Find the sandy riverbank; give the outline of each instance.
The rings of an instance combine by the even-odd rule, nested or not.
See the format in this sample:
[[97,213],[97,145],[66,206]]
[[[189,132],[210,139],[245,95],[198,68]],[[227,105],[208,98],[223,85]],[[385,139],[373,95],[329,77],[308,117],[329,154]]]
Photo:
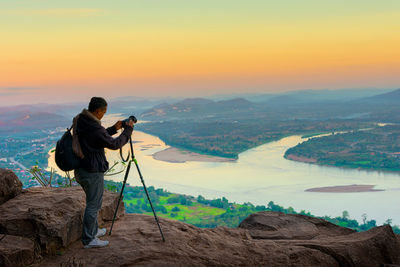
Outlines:
[[297,161],[305,163],[316,163],[317,161],[316,159],[303,157],[290,154],[290,155],[287,156],[288,159],[295,161]]
[[157,152],[152,155],[154,159],[162,161],[164,161],[172,163],[183,163],[189,161],[212,162],[234,162],[237,160],[222,157],[205,155],[193,152],[172,147],[171,147],[164,150]]
[[354,185],[335,186],[325,187],[311,188],[304,191],[309,192],[314,192],[335,193],[348,193],[367,192],[376,192],[383,191],[385,190],[378,189],[374,189],[375,185],[360,185],[352,184]]

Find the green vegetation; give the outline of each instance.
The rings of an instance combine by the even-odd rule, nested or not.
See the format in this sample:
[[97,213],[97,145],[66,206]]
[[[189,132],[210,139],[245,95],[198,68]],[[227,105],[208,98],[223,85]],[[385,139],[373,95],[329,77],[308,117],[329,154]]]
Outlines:
[[317,159],[316,164],[326,165],[342,167],[367,169],[400,172],[400,125],[388,125],[365,131],[353,131],[348,133],[336,134],[317,138],[313,138],[294,147],[287,150],[285,154],[285,159],[292,155],[300,157]]
[[[261,211],[272,211],[281,212],[289,214],[300,214],[310,216],[314,216],[304,210],[297,212],[291,207],[285,208],[270,201],[267,206],[261,205],[256,206],[250,203],[239,204],[230,202],[225,198],[209,200],[200,195],[196,198],[192,196],[170,193],[162,189],[156,189],[150,185],[148,192],[159,217],[182,221],[200,227],[212,228],[218,226],[237,227],[243,219],[254,213]],[[124,202],[127,213],[136,213],[152,215],[151,208],[149,204],[143,187],[135,187],[127,185],[124,191]],[[361,225],[358,221],[351,219],[347,211],[343,211],[342,216],[333,218],[328,216],[318,217],[343,227],[347,227],[359,231],[364,231],[376,226],[376,220],[367,220],[367,215],[363,214],[363,222]],[[111,181],[105,181],[105,188],[116,193],[122,189],[122,183],[118,183]],[[394,232],[400,235],[400,228],[397,226],[392,226]],[[391,220],[387,219],[386,224],[391,224]]]

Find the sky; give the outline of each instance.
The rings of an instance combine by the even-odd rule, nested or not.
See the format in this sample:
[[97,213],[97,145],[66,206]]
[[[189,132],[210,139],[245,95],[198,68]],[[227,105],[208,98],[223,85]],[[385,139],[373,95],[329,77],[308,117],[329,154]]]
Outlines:
[[376,88],[400,88],[400,0],[334,0],[166,0],[0,0],[0,105],[45,102],[68,102],[84,100],[94,95],[107,97],[136,96],[144,97],[187,96],[206,96],[215,94],[254,93],[264,93],[311,89]]

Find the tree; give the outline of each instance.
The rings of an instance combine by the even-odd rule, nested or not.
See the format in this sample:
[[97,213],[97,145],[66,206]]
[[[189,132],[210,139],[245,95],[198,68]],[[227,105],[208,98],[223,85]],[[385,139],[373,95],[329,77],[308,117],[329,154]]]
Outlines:
[[197,198],[197,201],[200,203],[204,203],[206,199],[202,196],[200,194]]
[[175,206],[171,211],[173,212],[177,212],[180,211],[179,207]]
[[362,215],[363,224],[366,224],[367,219],[367,215],[368,214],[364,213]]
[[167,209],[163,206],[156,206],[156,210],[160,211],[161,213],[166,214],[168,213]]
[[342,213],[342,218],[347,220],[348,218],[349,220],[349,212],[346,210],[345,209]]

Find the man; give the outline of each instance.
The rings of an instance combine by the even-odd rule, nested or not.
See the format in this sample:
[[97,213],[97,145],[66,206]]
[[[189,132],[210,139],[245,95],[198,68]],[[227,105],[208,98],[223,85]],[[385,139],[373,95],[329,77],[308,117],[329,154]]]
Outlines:
[[133,130],[133,121],[129,121],[120,136],[116,138],[111,137],[122,127],[122,121],[118,121],[115,125],[106,129],[102,126],[100,121],[103,117],[107,110],[107,103],[104,98],[98,97],[92,97],[87,110],[85,109],[73,119],[73,150],[81,159],[81,163],[80,168],[75,170],[75,177],[77,181],[82,187],[86,195],[86,207],[83,219],[82,242],[85,248],[103,247],[108,245],[109,241],[103,241],[98,238],[106,234],[106,228],[100,229],[98,227],[97,216],[102,204],[102,199],[104,187],[104,172],[108,171],[109,165],[105,156],[104,148],[113,149],[117,149],[122,147],[128,142]]

